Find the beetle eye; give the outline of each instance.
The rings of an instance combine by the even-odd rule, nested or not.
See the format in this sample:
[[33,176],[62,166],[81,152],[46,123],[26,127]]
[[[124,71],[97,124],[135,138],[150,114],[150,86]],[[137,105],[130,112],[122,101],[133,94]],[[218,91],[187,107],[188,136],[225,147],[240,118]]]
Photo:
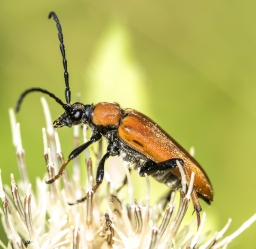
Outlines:
[[72,116],[72,118],[77,120],[80,119],[81,119],[82,112],[80,111],[76,111]]

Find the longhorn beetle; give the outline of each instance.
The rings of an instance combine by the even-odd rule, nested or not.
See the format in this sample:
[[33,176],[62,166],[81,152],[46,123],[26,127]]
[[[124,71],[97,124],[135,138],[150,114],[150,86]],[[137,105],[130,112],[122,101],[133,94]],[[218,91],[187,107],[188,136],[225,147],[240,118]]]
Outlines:
[[30,88],[23,92],[17,102],[16,111],[18,112],[25,96],[32,92],[41,92],[48,95],[61,105],[65,112],[57,119],[53,123],[54,128],[59,128],[64,126],[71,127],[74,125],[85,124],[91,128],[92,134],[89,141],[81,145],[72,151],[67,160],[63,164],[57,174],[46,182],[48,184],[52,183],[62,175],[69,162],[76,157],[83,151],[92,144],[100,140],[102,136],[106,138],[108,144],[106,152],[101,159],[97,168],[96,175],[96,183],[93,187],[94,192],[102,182],[104,177],[104,165],[106,160],[111,156],[119,156],[124,162],[128,163],[130,168],[135,169],[139,171],[140,176],[144,176],[144,172],[150,175],[158,181],[167,185],[172,189],[178,189],[181,185],[181,176],[177,166],[177,159],[182,166],[185,172],[188,185],[192,172],[195,172],[194,187],[192,193],[192,199],[194,208],[197,213],[198,225],[200,222],[200,215],[201,207],[197,197],[199,196],[209,204],[213,201],[213,188],[207,175],[196,160],[162,129],[158,125],[145,115],[133,109],[121,109],[118,103],[102,102],[95,104],[71,103],[71,93],[69,85],[69,76],[67,68],[67,63],[61,25],[57,16],[54,12],[49,12],[49,18],[53,18],[56,23],[60,45],[64,70],[65,90],[66,104],[52,93],[42,88]]

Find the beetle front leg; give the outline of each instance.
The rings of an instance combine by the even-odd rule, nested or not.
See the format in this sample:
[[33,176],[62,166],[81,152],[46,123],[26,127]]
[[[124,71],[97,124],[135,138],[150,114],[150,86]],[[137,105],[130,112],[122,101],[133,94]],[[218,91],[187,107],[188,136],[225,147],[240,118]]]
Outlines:
[[60,177],[64,172],[69,162],[75,158],[83,151],[93,143],[101,139],[102,135],[101,134],[97,132],[98,133],[93,133],[89,141],[81,145],[75,149],[71,152],[68,158],[63,164],[59,170],[59,172],[52,178],[45,182],[48,184],[50,184],[52,183]]

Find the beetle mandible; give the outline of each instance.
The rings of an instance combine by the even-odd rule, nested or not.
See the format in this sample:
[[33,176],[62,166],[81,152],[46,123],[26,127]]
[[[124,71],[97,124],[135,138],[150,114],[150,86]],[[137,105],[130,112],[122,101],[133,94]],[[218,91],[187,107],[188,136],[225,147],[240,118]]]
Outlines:
[[64,126],[71,127],[74,125],[85,124],[91,128],[92,134],[89,141],[81,145],[72,151],[67,160],[61,167],[58,173],[51,179],[45,183],[51,184],[62,175],[69,162],[76,157],[89,146],[104,137],[106,138],[108,144],[106,152],[101,159],[97,168],[96,175],[96,183],[93,189],[95,191],[103,181],[104,175],[104,166],[106,159],[112,156],[120,156],[122,160],[130,165],[130,168],[138,170],[141,177],[146,173],[154,178],[158,181],[167,185],[172,189],[178,189],[181,185],[181,177],[177,165],[177,159],[183,167],[186,175],[188,185],[192,172],[195,172],[194,187],[192,193],[192,199],[199,223],[201,207],[198,200],[198,196],[204,200],[209,204],[213,201],[213,188],[207,175],[197,161],[171,137],[153,121],[143,114],[133,109],[122,109],[117,103],[103,102],[95,104],[71,103],[71,93],[69,85],[69,76],[67,68],[67,63],[61,25],[57,16],[54,12],[49,12],[49,18],[53,18],[56,23],[60,45],[64,70],[65,90],[65,94],[66,104],[52,93],[42,88],[32,88],[28,89],[21,94],[16,106],[17,113],[25,96],[32,92],[40,92],[48,95],[61,105],[65,111],[59,118],[54,121],[53,126],[59,128]]

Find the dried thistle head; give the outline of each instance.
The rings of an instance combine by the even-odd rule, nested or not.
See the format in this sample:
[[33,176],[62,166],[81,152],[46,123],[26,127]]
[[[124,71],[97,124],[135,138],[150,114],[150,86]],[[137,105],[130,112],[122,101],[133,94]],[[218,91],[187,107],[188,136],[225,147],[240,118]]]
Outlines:
[[[188,209],[194,179],[192,174],[189,186],[183,184],[182,189],[170,195],[170,200],[164,205],[157,204],[153,206],[149,206],[150,196],[150,184],[147,175],[145,179],[145,197],[140,201],[135,201],[132,196],[133,186],[129,171],[124,165],[110,165],[110,173],[106,172],[106,184],[93,193],[92,188],[94,183],[93,164],[88,150],[85,151],[85,164],[87,168],[87,178],[85,188],[81,187],[80,182],[81,177],[79,160],[74,160],[73,173],[69,177],[65,171],[62,178],[63,184],[57,181],[48,186],[45,181],[38,178],[36,182],[35,190],[32,189],[29,179],[19,130],[20,126],[16,123],[13,111],[10,110],[13,135],[13,139],[22,180],[17,183],[11,173],[11,187],[4,187],[0,177],[0,196],[2,200],[2,221],[9,243],[6,247],[0,240],[0,247],[5,248],[124,248],[146,248],[150,249],[157,248],[198,248],[202,249],[211,248],[226,248],[235,237],[256,220],[255,214],[234,233],[221,240],[221,239],[231,223],[230,219],[224,228],[210,236],[203,232],[203,228],[207,215],[203,213],[200,227],[196,230],[196,222],[189,224],[184,224],[183,219]],[[42,99],[47,123],[47,128],[43,130],[44,155],[48,177],[51,178],[64,161],[57,132],[53,130],[47,103]],[[120,188],[116,186],[114,174],[118,174],[123,167],[127,178],[126,183]],[[74,145],[78,145],[79,127],[74,127]],[[101,155],[101,146],[93,161],[97,166],[97,160]],[[87,139],[86,127],[83,127],[84,140]],[[186,175],[180,169],[183,179]],[[112,172],[111,167],[116,170]],[[74,205],[69,204],[80,202]]]

